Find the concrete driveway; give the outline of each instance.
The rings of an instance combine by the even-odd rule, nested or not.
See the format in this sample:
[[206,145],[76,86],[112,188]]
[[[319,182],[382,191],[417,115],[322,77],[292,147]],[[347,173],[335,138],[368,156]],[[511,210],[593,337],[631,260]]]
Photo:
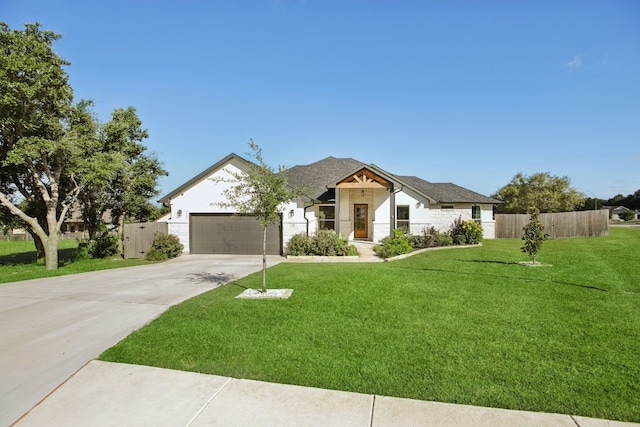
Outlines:
[[[260,270],[262,266],[262,256],[208,255],[185,255],[165,263],[4,284],[0,286],[0,426],[8,426],[28,411],[88,362],[135,330],[150,322],[171,306],[221,285]],[[271,255],[268,259],[269,266],[279,263],[283,258]]]

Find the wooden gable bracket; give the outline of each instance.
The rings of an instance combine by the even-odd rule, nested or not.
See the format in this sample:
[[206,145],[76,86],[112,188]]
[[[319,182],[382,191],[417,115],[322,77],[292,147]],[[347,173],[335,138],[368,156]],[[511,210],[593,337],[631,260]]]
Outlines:
[[366,188],[375,188],[388,189],[392,187],[392,184],[383,178],[366,168],[363,168],[358,172],[338,183],[336,187],[342,189],[353,188],[357,188],[361,189]]

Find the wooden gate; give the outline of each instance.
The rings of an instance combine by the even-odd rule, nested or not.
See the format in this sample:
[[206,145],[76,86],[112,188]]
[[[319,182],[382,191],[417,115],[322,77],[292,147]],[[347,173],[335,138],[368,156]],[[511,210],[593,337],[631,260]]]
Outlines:
[[140,223],[124,224],[124,258],[145,258],[147,252],[149,251],[155,235],[158,233],[164,234],[168,234],[168,223],[164,222],[149,222],[145,223]]

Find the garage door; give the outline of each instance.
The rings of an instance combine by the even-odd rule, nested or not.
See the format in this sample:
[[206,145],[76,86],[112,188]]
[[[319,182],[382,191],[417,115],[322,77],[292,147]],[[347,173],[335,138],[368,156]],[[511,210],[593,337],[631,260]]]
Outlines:
[[[225,214],[190,214],[190,253],[195,254],[262,254],[263,231],[258,221],[252,216],[236,216]],[[276,255],[281,255],[281,224],[269,226],[267,230],[267,254]]]

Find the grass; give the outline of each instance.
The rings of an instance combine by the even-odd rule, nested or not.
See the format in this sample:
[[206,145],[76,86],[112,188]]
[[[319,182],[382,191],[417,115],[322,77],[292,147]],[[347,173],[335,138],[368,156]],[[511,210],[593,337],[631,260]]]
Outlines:
[[46,271],[43,260],[38,261],[33,241],[0,241],[0,284],[31,279],[49,277],[116,268],[139,265],[149,263],[143,260],[130,259],[124,260],[119,256],[103,259],[90,259],[76,260],[77,240],[60,240],[59,245],[59,269],[52,271]]
[[395,262],[376,264],[281,264],[269,270],[268,286],[295,289],[289,300],[234,300],[245,287],[260,287],[259,273],[181,303],[104,353],[101,359],[275,382],[436,401],[568,414],[640,422],[640,229],[612,228],[608,237],[546,241],[538,260],[554,267],[531,268],[515,264],[526,259],[519,240],[486,241],[482,247],[428,252]]

